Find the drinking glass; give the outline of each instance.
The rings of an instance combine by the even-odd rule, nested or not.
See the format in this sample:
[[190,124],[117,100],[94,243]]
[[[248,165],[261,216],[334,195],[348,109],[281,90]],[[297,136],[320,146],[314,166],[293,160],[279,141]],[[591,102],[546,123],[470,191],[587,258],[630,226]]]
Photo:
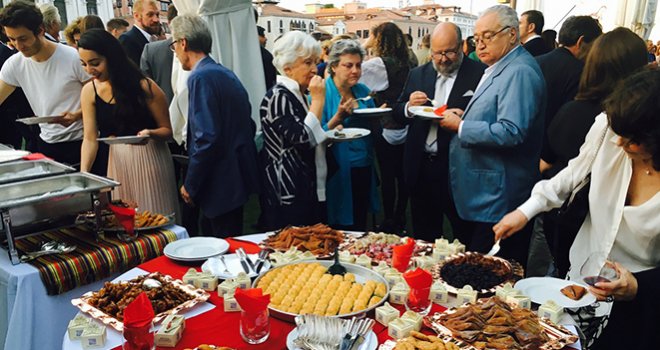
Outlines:
[[618,278],[616,270],[614,268],[614,263],[609,258],[608,253],[600,251],[591,254],[583,264],[580,270],[580,273],[584,282],[592,286],[599,282],[609,282]]
[[155,350],[155,335],[151,331],[154,322],[151,322],[146,325],[142,327],[130,327],[125,325],[122,332],[123,337],[122,350]]
[[262,343],[268,339],[270,332],[269,313],[267,308],[262,312],[251,312],[241,311],[240,322],[240,333],[244,341],[250,344],[258,344]]
[[421,288],[413,289],[411,288],[407,299],[405,305],[407,310],[411,310],[418,313],[422,315],[427,315],[431,308],[431,301],[429,297],[430,293],[430,287],[426,288]]

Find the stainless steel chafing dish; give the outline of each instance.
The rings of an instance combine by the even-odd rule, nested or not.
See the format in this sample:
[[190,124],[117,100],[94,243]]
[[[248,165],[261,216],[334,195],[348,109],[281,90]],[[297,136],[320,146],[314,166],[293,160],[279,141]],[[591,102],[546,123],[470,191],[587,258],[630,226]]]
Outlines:
[[27,161],[24,160],[0,164],[0,185],[13,182],[24,181],[44,177],[64,174],[67,173],[75,172],[75,169],[69,166],[47,159]]
[[6,239],[10,258],[13,264],[19,263],[18,254],[15,248],[15,238],[61,227],[75,225],[77,216],[80,212],[93,210],[97,215],[97,229],[101,228],[100,217],[101,209],[106,206],[109,200],[109,191],[120,184],[112,180],[87,173],[71,173],[66,174],[0,185],[0,215],[2,219],[0,230],[0,238]]

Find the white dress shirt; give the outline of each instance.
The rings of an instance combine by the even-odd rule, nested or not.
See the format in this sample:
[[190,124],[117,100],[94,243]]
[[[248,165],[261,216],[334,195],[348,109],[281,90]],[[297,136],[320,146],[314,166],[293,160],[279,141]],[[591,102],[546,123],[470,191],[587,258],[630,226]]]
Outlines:
[[[597,117],[582,146],[579,155],[568,163],[568,166],[552,178],[536,184],[529,199],[518,208],[530,219],[541,212],[560,207],[573,190],[591,170],[591,184],[589,195],[589,214],[580,229],[570,250],[569,258],[571,263],[570,280],[580,280],[580,268],[592,252],[604,251],[609,254],[610,259],[620,263],[632,272],[637,272],[660,266],[660,191],[645,203],[635,206],[630,206],[625,204],[632,173],[632,161],[627,154],[617,143],[619,137],[609,128],[606,115],[602,114]],[[603,143],[598,152],[591,168],[589,166],[598,147],[605,128],[607,129]]]

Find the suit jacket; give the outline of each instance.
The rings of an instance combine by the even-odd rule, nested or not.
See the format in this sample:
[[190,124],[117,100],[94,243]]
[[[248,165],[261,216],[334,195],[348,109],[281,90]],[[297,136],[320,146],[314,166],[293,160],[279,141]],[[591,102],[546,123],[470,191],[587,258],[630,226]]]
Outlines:
[[549,52],[550,50],[543,39],[541,37],[537,37],[535,38],[530,40],[526,42],[523,46],[532,56],[537,56],[542,55]]
[[258,182],[259,170],[257,166],[257,152],[254,140],[256,126],[251,117],[251,109],[247,92],[235,74],[207,56],[198,63],[188,79],[189,100],[187,144],[189,157],[189,163],[185,183],[185,187],[194,202],[199,205],[206,217],[213,218],[242,206],[247,201],[250,194],[258,192]]
[[497,222],[507,213],[516,208],[528,198],[534,185],[539,179],[539,161],[542,142],[546,93],[544,80],[538,64],[526,50],[518,46],[497,62],[492,71],[484,80],[476,91],[464,114],[460,134],[453,137],[450,143],[450,178],[451,188],[459,216],[465,220],[488,223]]
[[145,46],[140,59],[140,68],[148,77],[154,80],[163,91],[169,104],[172,100],[173,96],[172,79],[173,53],[169,47],[172,42],[171,38],[168,39],[149,43]]
[[[412,92],[417,91],[422,91],[428,96],[433,97],[435,93],[435,86],[437,73],[431,61],[411,70],[398,101],[394,108],[394,119],[401,124],[409,124],[404,153],[404,178],[406,186],[411,190],[417,186],[418,179],[422,158],[424,154],[426,141],[431,121],[418,118],[406,118],[404,112],[405,106]],[[471,98],[471,94],[465,95],[470,90],[474,92],[486,66],[483,64],[464,57],[452,89],[447,100],[448,108],[456,108],[465,109]],[[437,141],[439,161],[443,162],[443,169],[448,169],[448,160],[449,142],[452,135],[448,132],[438,127],[438,137]],[[442,175],[447,177],[448,173]]]
[[547,95],[547,104],[545,114],[545,131],[544,142],[542,154],[542,158],[548,162],[555,163],[556,156],[549,146],[547,131],[553,119],[563,105],[574,99],[577,93],[581,74],[584,66],[583,62],[579,60],[569,51],[565,47],[560,47],[546,54],[536,57],[537,62],[539,65],[546,81]]
[[118,39],[120,43],[126,52],[129,58],[139,67],[140,65],[140,59],[145,45],[149,42],[139,29],[134,25],[132,29],[122,34]]

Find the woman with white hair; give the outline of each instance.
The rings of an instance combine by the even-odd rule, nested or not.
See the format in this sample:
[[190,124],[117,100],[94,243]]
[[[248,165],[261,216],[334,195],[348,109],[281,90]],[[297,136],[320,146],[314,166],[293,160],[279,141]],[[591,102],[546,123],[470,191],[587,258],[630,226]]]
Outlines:
[[[325,201],[325,134],[320,124],[325,100],[325,84],[323,79],[317,75],[317,64],[321,51],[318,42],[309,35],[298,31],[292,31],[287,33],[275,42],[273,53],[273,63],[280,73],[275,86],[268,91],[261,104],[260,113],[264,144],[261,154],[263,165],[262,221],[267,229],[278,229],[290,224],[299,225],[307,225],[324,221],[320,203]],[[312,98],[310,104],[305,95],[308,90]]]

